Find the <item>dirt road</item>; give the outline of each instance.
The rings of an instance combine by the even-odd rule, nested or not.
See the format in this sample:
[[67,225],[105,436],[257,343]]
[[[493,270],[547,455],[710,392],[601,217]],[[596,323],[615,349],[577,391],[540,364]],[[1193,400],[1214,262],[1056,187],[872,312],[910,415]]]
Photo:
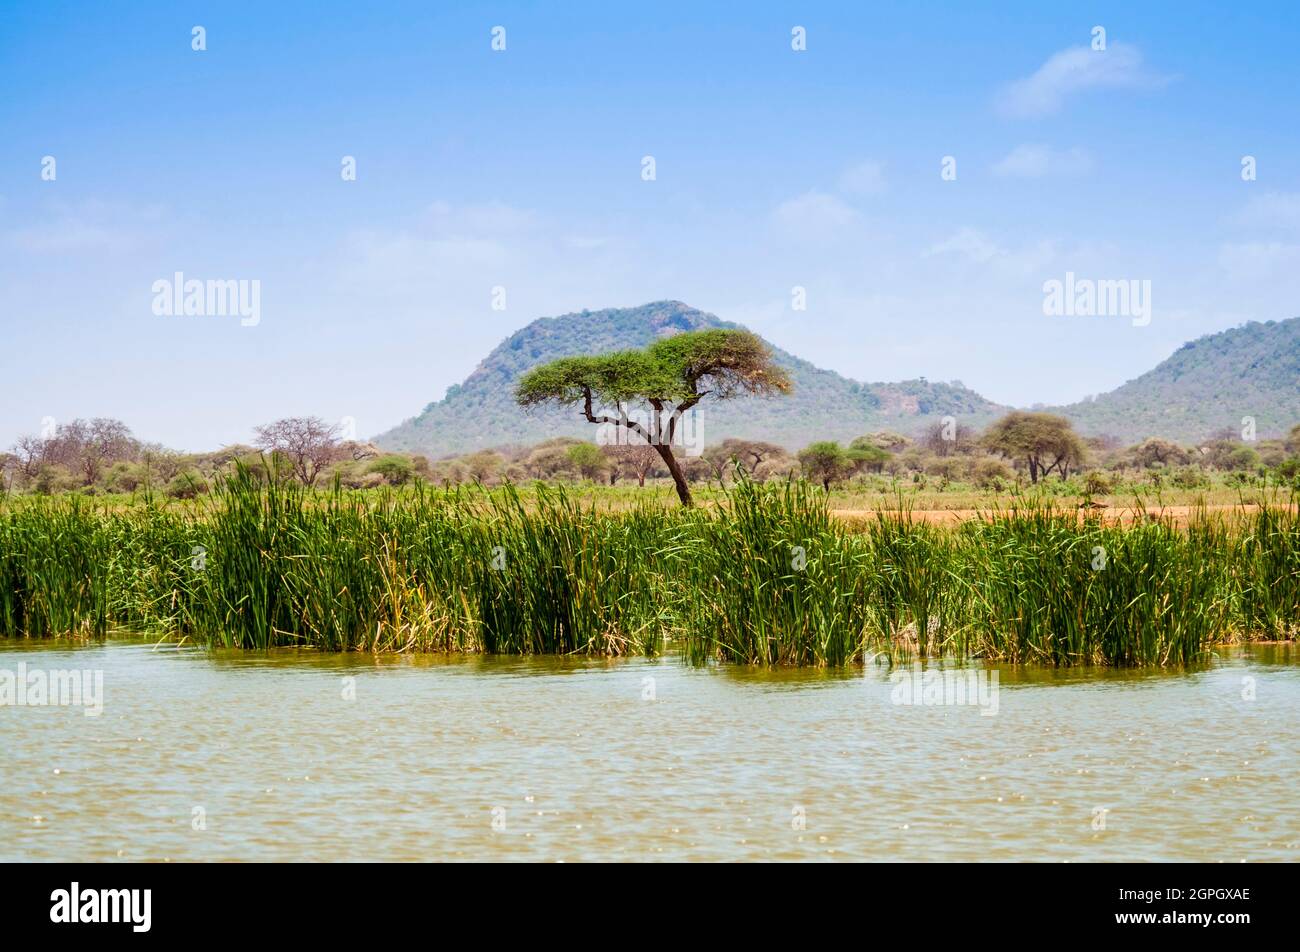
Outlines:
[[[1199,510],[1196,506],[1177,506],[1149,507],[1144,510],[1132,506],[1085,509],[1077,509],[1081,517],[1085,514],[1100,515],[1104,521],[1128,525],[1145,518],[1172,517],[1177,525],[1186,525],[1191,515]],[[992,510],[960,509],[945,510],[912,510],[911,515],[914,520],[940,525],[953,525],[975,518],[982,513],[989,514]],[[1259,507],[1253,504],[1235,505],[1212,505],[1199,508],[1211,514],[1232,518],[1256,512]],[[863,509],[831,509],[833,516],[852,521],[870,520],[876,518],[876,511]]]

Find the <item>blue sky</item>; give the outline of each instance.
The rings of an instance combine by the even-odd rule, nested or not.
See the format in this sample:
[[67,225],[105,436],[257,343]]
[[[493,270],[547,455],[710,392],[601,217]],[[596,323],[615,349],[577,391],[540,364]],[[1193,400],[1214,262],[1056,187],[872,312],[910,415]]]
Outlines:
[[[362,437],[387,429],[439,397],[506,336],[537,316],[674,298],[748,325],[791,352],[860,380],[958,379],[992,399],[1016,405],[1065,402],[1110,389],[1152,367],[1187,339],[1249,321],[1300,314],[1300,74],[1294,50],[1300,17],[1294,5],[967,3],[778,4],[304,3],[0,3],[0,447],[48,417],[120,416],[143,438],[190,451],[250,439],[253,425],[293,413],[354,419]],[[1151,280],[1152,320],[1044,316],[1042,284],[1070,271],[1087,278]],[[260,320],[154,314],[152,284],[180,270],[188,278],[260,281]],[[807,50],[791,50],[792,27],[806,28]],[[792,287],[806,287],[807,311],[791,308]],[[956,158],[956,181],[940,178],[942,157]],[[357,158],[356,182],[339,175],[346,155]],[[191,49],[193,26],[205,27],[207,50]],[[1106,28],[1106,51],[1089,48],[1096,25]],[[506,50],[492,51],[492,27],[505,27]],[[1257,180],[1242,181],[1241,160],[1256,159]],[[491,309],[494,286],[506,288],[506,310]],[[55,157],[56,179],[41,179],[43,157]],[[645,155],[656,159],[656,180],[641,177]]]

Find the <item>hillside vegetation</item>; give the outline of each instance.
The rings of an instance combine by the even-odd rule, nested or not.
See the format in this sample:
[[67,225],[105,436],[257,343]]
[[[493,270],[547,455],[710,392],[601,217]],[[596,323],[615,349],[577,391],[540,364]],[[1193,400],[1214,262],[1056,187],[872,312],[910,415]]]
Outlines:
[[[419,415],[374,439],[384,449],[438,457],[512,444],[533,444],[552,437],[590,438],[590,427],[574,410],[538,409],[522,415],[511,396],[519,377],[529,369],[557,358],[645,347],[660,337],[688,330],[740,327],[678,302],[666,300],[634,308],[589,311],[535,320],[498,345],[463,382],[450,388],[443,400],[428,404]],[[703,439],[710,443],[727,438],[762,439],[794,450],[806,444],[810,433],[846,441],[868,429],[898,429],[910,432],[949,414],[978,427],[1005,410],[959,384],[917,380],[894,383],[863,384],[819,367],[772,346],[775,362],[787,369],[795,384],[792,396],[738,399],[729,405],[710,406],[702,417]]]
[[1282,321],[1256,322],[1188,342],[1154,369],[1095,399],[1056,408],[1086,434],[1109,434],[1131,443],[1152,436],[1185,441],[1198,441],[1221,431],[1240,432],[1244,417],[1253,417],[1258,437],[1281,435],[1300,415],[1300,317]]
[[[1097,398],[1051,409],[1067,418],[1086,436],[1108,436],[1126,444],[1154,437],[1193,443],[1241,429],[1243,417],[1253,417],[1260,438],[1282,435],[1300,415],[1300,317],[1278,322],[1254,323],[1191,341],[1150,371]],[[529,444],[556,437],[590,438],[586,423],[572,410],[538,410],[522,415],[510,396],[520,376],[534,367],[561,357],[643,348],[662,336],[693,330],[740,326],[676,301],[661,301],[633,308],[588,311],[534,320],[495,348],[467,378],[413,418],[374,439],[381,448],[438,458],[488,448]],[[955,382],[909,381],[861,383],[772,347],[776,361],[788,370],[796,387],[791,397],[746,398],[710,408],[703,418],[703,440],[711,444],[730,438],[762,440],[793,450],[806,445],[812,436],[846,441],[858,434],[882,429],[914,435],[948,414],[972,428],[981,428],[1008,409]]]

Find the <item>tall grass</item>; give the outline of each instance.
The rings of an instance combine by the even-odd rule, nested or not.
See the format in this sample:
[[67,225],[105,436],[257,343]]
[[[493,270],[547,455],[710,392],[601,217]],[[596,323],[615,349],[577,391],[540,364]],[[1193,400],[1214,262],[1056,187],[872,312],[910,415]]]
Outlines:
[[618,655],[679,649],[689,661],[838,666],[861,661],[872,654],[979,657],[1029,663],[1146,665],[1188,663],[1218,641],[1295,637],[1300,616],[1300,516],[1289,506],[1269,505],[1231,520],[1199,513],[1185,529],[1160,519],[1122,528],[1033,501],[948,529],[917,522],[902,505],[859,528],[832,519],[823,493],[802,483],[754,484],[741,478],[718,507],[688,511],[656,504],[603,513],[558,489],[503,490],[409,488],[365,496],[341,490],[317,492],[239,471],[205,499],[177,508],[146,500],[112,510],[72,497],[0,502],[0,633],[36,637],[60,634],[99,636],[117,628],[182,635],[207,644],[256,649],[294,644],[324,650],[429,651]]

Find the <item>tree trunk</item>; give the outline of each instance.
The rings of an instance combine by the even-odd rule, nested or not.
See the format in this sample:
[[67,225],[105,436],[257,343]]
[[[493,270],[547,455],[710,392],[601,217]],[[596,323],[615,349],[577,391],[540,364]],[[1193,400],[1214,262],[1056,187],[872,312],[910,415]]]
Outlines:
[[1032,483],[1036,484],[1038,481],[1038,462],[1032,455],[1027,461]]
[[688,507],[692,506],[693,502],[688,484],[670,446],[660,442],[655,444],[655,448],[663,460],[673,479],[680,499],[683,505]]
[[645,474],[645,472],[638,473],[639,487],[643,488],[645,484]]

